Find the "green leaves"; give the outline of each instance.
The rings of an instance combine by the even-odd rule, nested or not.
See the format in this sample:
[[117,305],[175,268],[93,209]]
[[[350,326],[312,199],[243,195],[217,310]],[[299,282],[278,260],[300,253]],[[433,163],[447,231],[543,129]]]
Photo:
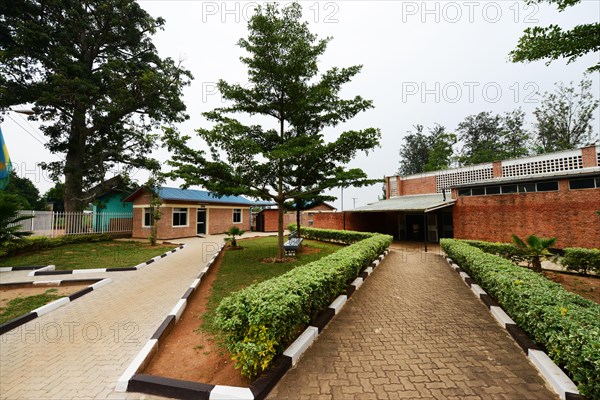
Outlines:
[[[570,30],[564,30],[555,24],[545,27],[532,27],[525,29],[524,34],[519,40],[517,48],[509,53],[512,62],[528,62],[545,59],[549,65],[555,59],[566,58],[569,64],[587,53],[600,51],[600,23],[595,22],[590,24],[577,25]],[[548,2],[557,4],[559,11],[563,11],[568,7],[577,4],[581,0],[529,0],[530,3]],[[588,72],[600,70],[600,62],[588,67]]]
[[491,296],[495,298],[516,323],[536,342],[546,348],[550,357],[560,366],[565,368],[577,385],[582,394],[595,398],[600,397],[600,305],[567,291],[561,286],[532,271],[514,265],[509,261],[482,251],[463,241],[442,238],[441,245],[445,253],[456,262]]
[[600,249],[574,248],[564,248],[565,253],[560,262],[564,266],[569,270],[576,271],[580,273],[587,274],[590,272],[594,272],[600,276]]
[[53,153],[64,155],[64,160],[46,164],[55,179],[65,174],[66,207],[69,212],[79,208],[85,203],[79,200],[86,189],[104,180],[108,170],[118,165],[125,173],[133,168],[146,168],[157,162],[149,156],[157,138],[151,134],[164,123],[168,125],[186,120],[185,105],[181,99],[183,90],[193,76],[170,58],[160,58],[150,36],[163,27],[164,19],[152,17],[133,0],[112,0],[90,2],[23,0],[10,2],[3,10],[3,27],[0,35],[0,110],[17,104],[32,103],[36,118],[46,122],[41,128],[48,140],[47,148]]

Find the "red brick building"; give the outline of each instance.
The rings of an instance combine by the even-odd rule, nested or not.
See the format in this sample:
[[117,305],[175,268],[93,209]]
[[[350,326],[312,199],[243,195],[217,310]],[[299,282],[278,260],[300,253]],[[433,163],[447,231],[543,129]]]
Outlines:
[[315,216],[314,227],[366,230],[389,233],[401,240],[413,240],[437,242],[439,238],[448,237],[504,242],[510,242],[512,233],[522,237],[532,234],[545,237],[558,237],[557,247],[585,247],[600,248],[600,146],[591,146],[586,148],[431,172],[408,176],[390,176],[386,178],[386,199],[348,212]]
[[[188,237],[207,234],[221,234],[231,227],[236,226],[243,230],[250,230],[250,213],[253,202],[241,196],[226,196],[218,197],[209,192],[200,190],[170,188],[164,187],[156,190],[162,201],[160,209],[162,215],[157,224],[158,240]],[[150,208],[150,195],[145,189],[139,189],[123,200],[133,203],[133,225],[132,238],[146,238],[150,236],[151,227]]]
[[[265,209],[259,212],[256,216],[256,230],[262,232],[274,232],[278,230],[278,209]],[[301,225],[308,227],[314,226],[315,215],[323,213],[333,213],[336,209],[334,207],[326,203],[322,203],[301,212]],[[286,227],[290,224],[296,224],[296,211],[284,211],[284,227]]]

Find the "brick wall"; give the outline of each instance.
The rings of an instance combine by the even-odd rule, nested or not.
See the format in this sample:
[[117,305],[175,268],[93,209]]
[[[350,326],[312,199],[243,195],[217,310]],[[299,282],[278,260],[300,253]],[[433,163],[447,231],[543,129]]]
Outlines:
[[[173,227],[173,207],[161,207],[161,218],[157,223],[157,238],[163,240],[196,236],[196,230],[197,214],[195,208],[188,208],[188,224],[184,227]],[[135,208],[134,211],[133,225],[132,238],[149,238],[151,231],[151,227],[142,227],[143,221],[143,208]]]
[[[239,227],[241,230],[248,231],[250,230],[250,212],[249,208],[240,206],[238,207],[233,206],[230,208],[211,208],[208,205],[207,208],[208,234],[220,234],[226,231],[233,226]],[[242,210],[242,223],[233,224],[233,210],[237,208]]]
[[594,144],[593,146],[589,146],[582,149],[582,163],[584,168],[597,166],[597,160],[596,147]]
[[436,180],[435,176],[425,176],[416,178],[400,180],[399,183],[398,190],[399,196],[408,195],[425,194],[436,193]]
[[600,248],[600,216],[596,213],[600,208],[600,189],[569,190],[567,180],[560,180],[559,191],[486,196],[459,197],[453,209],[454,233],[456,238],[504,242],[511,242],[511,233],[523,237],[533,234],[543,237],[558,237],[557,247],[589,247]]

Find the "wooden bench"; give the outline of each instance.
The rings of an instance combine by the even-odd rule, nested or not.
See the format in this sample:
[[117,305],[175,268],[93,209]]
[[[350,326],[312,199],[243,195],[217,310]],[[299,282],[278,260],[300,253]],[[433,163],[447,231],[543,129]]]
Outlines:
[[285,256],[295,256],[304,238],[300,238],[296,237],[297,235],[298,234],[294,231],[289,235],[289,239],[284,243]]

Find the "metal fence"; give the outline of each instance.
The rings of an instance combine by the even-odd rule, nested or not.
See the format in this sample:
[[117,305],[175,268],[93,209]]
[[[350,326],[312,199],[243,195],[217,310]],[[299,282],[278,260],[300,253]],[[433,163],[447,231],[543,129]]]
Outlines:
[[33,232],[33,236],[47,236],[52,237],[66,235],[70,235],[100,233],[115,233],[124,234],[132,232],[133,216],[131,212],[127,213],[103,212],[68,212],[36,211],[24,210],[19,212],[20,216],[31,216],[31,219],[20,221],[21,230]]

